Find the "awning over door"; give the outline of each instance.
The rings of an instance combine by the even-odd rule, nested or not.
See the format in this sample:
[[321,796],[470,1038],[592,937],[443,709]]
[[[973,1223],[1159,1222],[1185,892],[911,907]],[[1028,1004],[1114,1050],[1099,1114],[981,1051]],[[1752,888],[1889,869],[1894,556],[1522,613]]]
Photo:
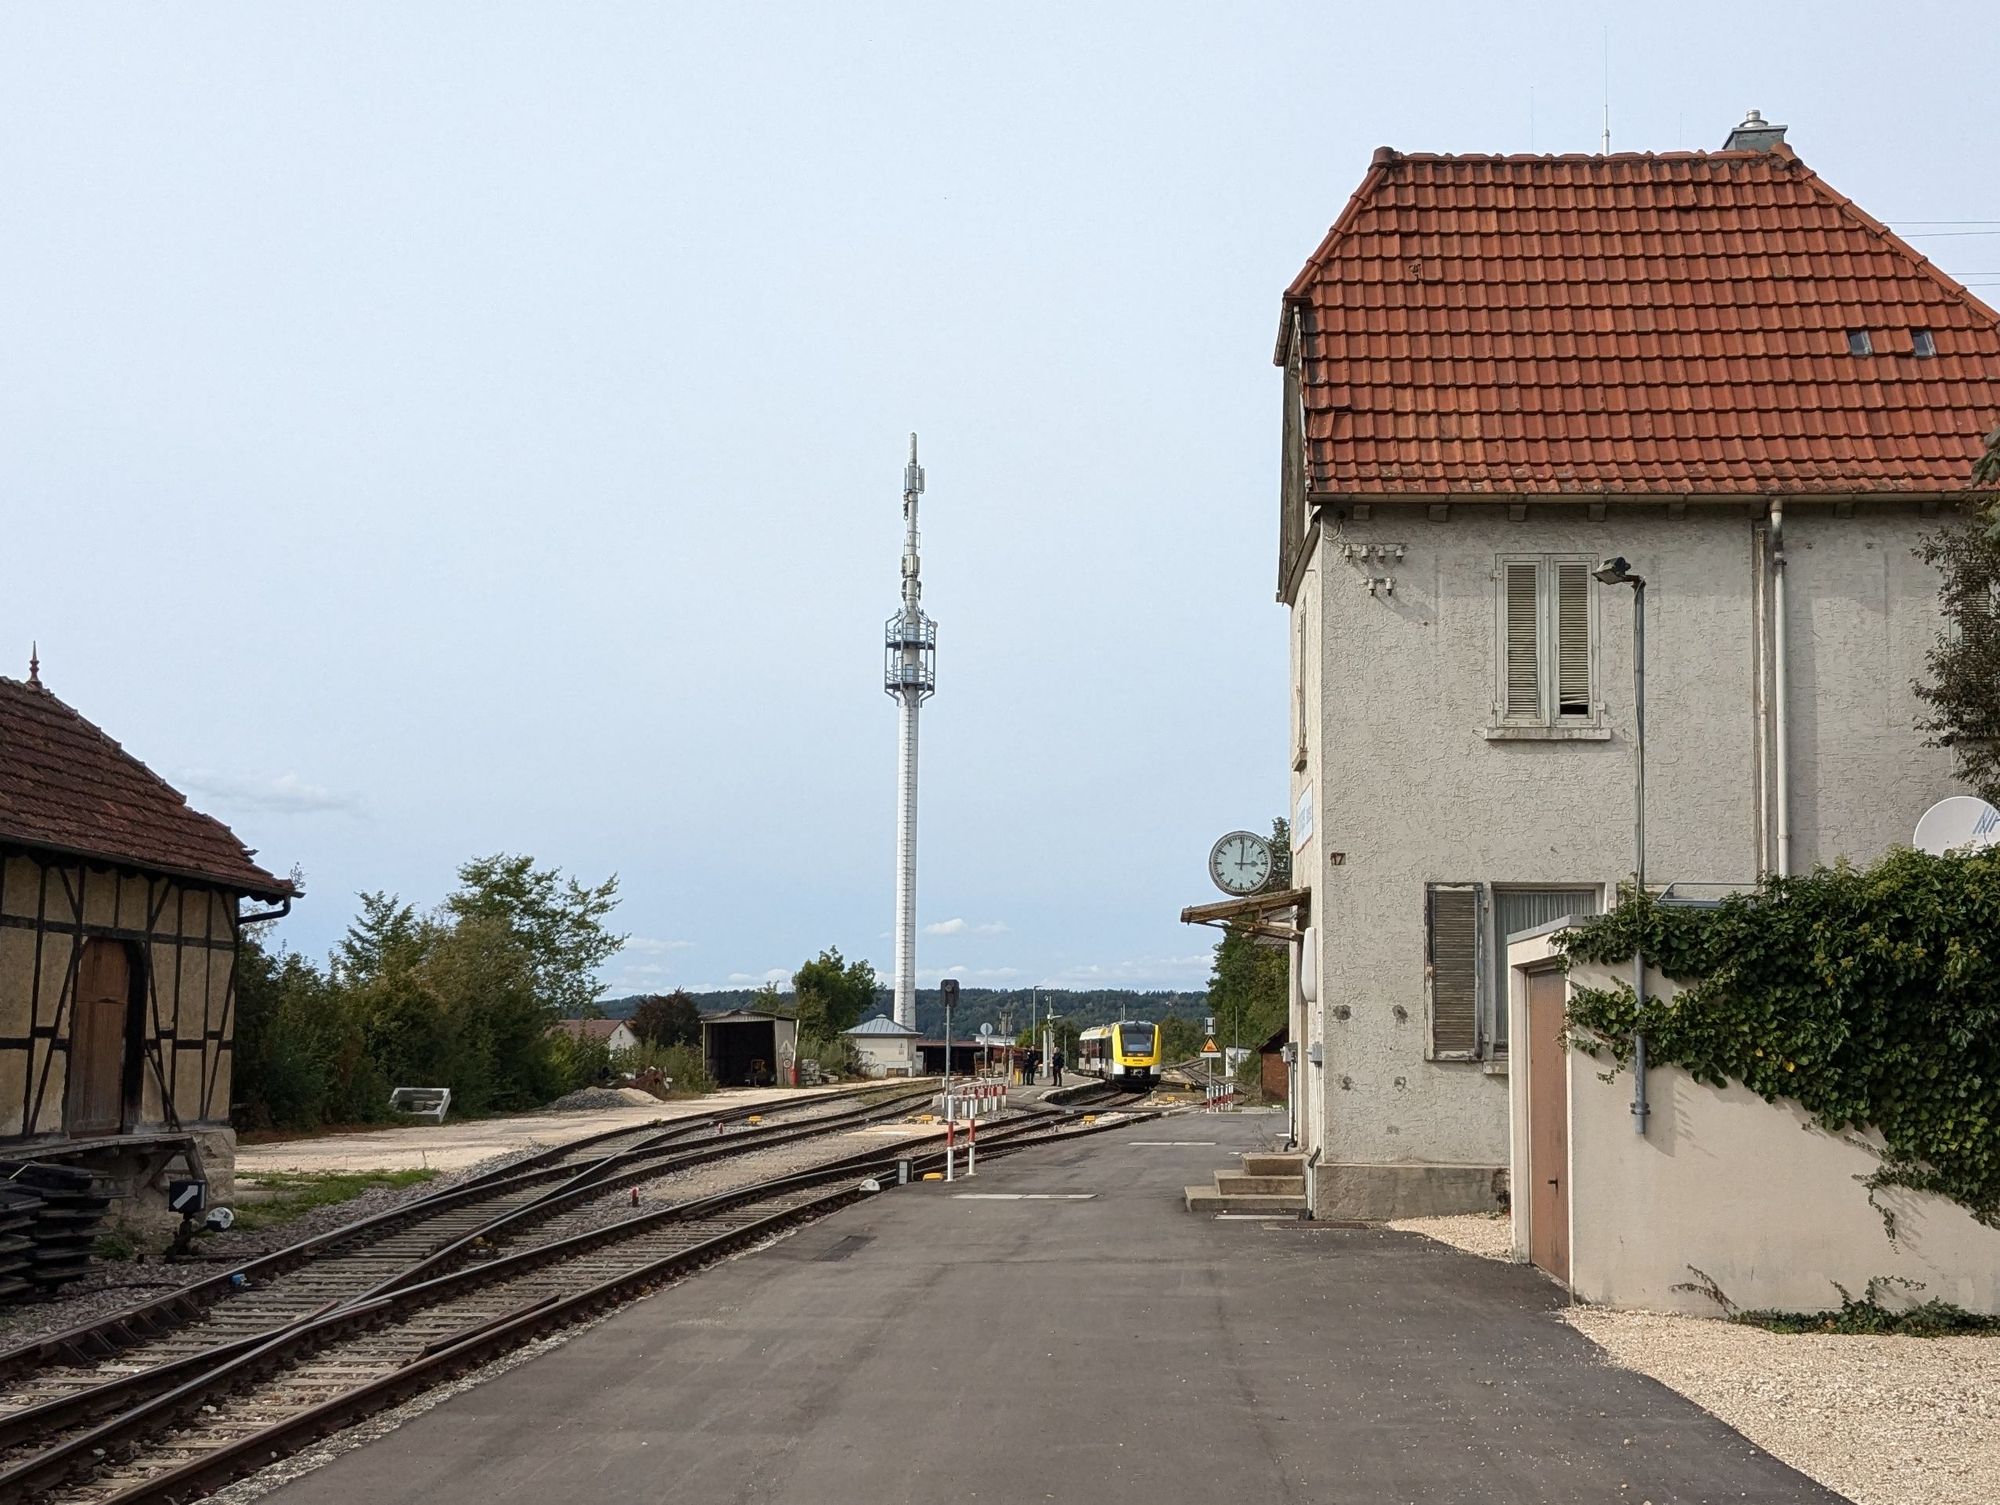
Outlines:
[[1180,916],[1182,923],[1214,926],[1247,932],[1272,939],[1289,942],[1300,938],[1302,911],[1309,898],[1308,890],[1291,888],[1252,895],[1244,898],[1184,908]]

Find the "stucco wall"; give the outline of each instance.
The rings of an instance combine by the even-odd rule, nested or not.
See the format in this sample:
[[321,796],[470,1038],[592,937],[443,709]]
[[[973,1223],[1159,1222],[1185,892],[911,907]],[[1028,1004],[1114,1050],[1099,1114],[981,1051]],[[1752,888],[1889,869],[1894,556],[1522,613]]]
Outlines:
[[[1874,1199],[1895,1217],[1894,1241],[1860,1180],[1879,1164],[1857,1135],[1827,1134],[1793,1102],[1767,1103],[1739,1084],[1710,1089],[1673,1066],[1649,1071],[1650,1125],[1644,1138],[1631,1129],[1629,1072],[1602,1082],[1604,1064],[1574,1050],[1568,1057],[1572,1287],[1578,1298],[1602,1305],[1718,1314],[1710,1297],[1674,1288],[1706,1274],[1738,1307],[1816,1310],[1840,1304],[1836,1281],[1858,1297],[1873,1276],[1897,1277],[1922,1283],[1915,1299],[1940,1298],[1976,1311],[2000,1312],[2000,1230],[1986,1228],[1945,1198],[1896,1189],[1878,1191]],[[1571,982],[1601,986],[1610,979],[1601,969],[1578,966]]]
[[856,1049],[864,1075],[883,1076],[892,1068],[914,1073],[916,1062],[915,1037],[849,1035],[849,1039]]
[[[1765,523],[1740,505],[1692,506],[1677,520],[1662,506],[1616,510],[1594,524],[1582,506],[1532,505],[1517,523],[1503,506],[1456,505],[1438,522],[1421,506],[1375,506],[1368,521],[1326,519],[1318,543],[1318,593],[1299,599],[1320,664],[1305,671],[1319,687],[1313,751],[1317,838],[1298,876],[1312,888],[1320,943],[1325,1158],[1346,1163],[1504,1165],[1508,1157],[1507,1082],[1480,1064],[1427,1061],[1424,900],[1426,882],[1613,885],[1632,871],[1631,594],[1624,588],[1596,588],[1596,698],[1608,740],[1492,741],[1481,735],[1497,721],[1496,557],[1520,552],[1625,556],[1648,581],[1648,878],[1749,885],[1769,858],[1775,817],[1759,788],[1770,749],[1757,689],[1768,662],[1758,613]],[[1844,854],[1864,860],[1907,838],[1921,810],[1954,787],[1947,753],[1921,747],[1909,685],[1938,626],[1934,577],[1908,552],[1925,526],[1916,509],[1863,507],[1850,517],[1796,506],[1787,517],[1794,867]],[[1342,543],[1401,545],[1401,559],[1342,557]],[[1393,576],[1394,591],[1367,592],[1368,576]]]

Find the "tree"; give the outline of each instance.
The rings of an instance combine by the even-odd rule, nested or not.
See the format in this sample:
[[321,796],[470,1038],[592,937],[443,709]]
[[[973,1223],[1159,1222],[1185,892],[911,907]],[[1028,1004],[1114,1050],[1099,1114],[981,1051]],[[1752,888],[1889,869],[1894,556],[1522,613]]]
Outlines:
[[419,958],[426,944],[426,921],[419,918],[413,906],[401,902],[399,896],[379,891],[358,894],[361,910],[334,949],[330,965],[336,978],[346,982],[364,983],[382,975],[409,967]]
[[1286,889],[1291,886],[1293,870],[1293,857],[1289,821],[1283,816],[1273,819],[1271,840],[1272,854],[1272,874],[1266,888],[1273,891]]
[[701,1027],[700,1012],[693,998],[684,990],[678,989],[670,995],[649,995],[641,1000],[631,1017],[630,1026],[635,1036],[644,1043],[660,1047],[697,1044]]
[[1930,711],[1916,725],[1928,735],[1927,744],[1952,750],[1958,776],[1989,801],[2000,802],[2000,533],[1974,525],[1958,525],[1929,534],[1919,543],[1918,554],[1941,571],[1940,601],[1946,625],[1926,657],[1927,677],[1913,686]]
[[564,1017],[581,1016],[597,997],[597,970],[621,948],[626,937],[615,934],[603,923],[616,906],[617,877],[613,875],[592,888],[553,868],[537,869],[529,856],[500,854],[466,862],[459,870],[460,888],[444,900],[444,913],[456,920],[491,920],[505,925],[524,945],[530,960],[530,974],[539,997]]
[[1230,1044],[1253,1045],[1262,1041],[1289,1017],[1289,975],[1287,954],[1282,948],[1260,945],[1248,931],[1231,929],[1216,945],[1209,991],[1209,1007]]
[[802,1033],[830,1039],[855,1025],[874,1002],[877,984],[875,971],[865,959],[846,963],[837,947],[831,947],[800,967],[793,980]]

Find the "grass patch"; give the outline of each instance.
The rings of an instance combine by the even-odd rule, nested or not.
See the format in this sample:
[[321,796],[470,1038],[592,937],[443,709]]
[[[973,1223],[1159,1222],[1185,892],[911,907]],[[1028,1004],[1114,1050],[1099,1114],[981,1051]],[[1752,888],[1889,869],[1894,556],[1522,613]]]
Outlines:
[[259,1190],[275,1194],[267,1198],[234,1204],[235,1228],[251,1232],[284,1224],[316,1209],[349,1201],[375,1188],[401,1189],[430,1182],[441,1174],[435,1169],[322,1172],[273,1172],[256,1176],[254,1184]]

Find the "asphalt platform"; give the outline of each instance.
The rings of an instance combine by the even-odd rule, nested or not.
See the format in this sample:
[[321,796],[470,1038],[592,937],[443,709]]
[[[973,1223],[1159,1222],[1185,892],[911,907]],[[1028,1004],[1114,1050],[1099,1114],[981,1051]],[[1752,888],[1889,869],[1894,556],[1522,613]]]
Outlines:
[[645,1300],[557,1349],[458,1396],[268,1496],[277,1505],[695,1502],[869,1505],[1055,1501],[1078,1505],[1168,1505],[1215,1500],[1357,1505],[1643,1505],[1837,1505],[1838,1500],[1655,1381],[1611,1367],[1556,1315],[1560,1293],[1535,1271],[1479,1259],[1412,1234],[1263,1220],[1213,1220],[1184,1212],[1180,1192],[1259,1140],[1265,1119],[1185,1115],[987,1164],[974,1182],[895,1189]]

